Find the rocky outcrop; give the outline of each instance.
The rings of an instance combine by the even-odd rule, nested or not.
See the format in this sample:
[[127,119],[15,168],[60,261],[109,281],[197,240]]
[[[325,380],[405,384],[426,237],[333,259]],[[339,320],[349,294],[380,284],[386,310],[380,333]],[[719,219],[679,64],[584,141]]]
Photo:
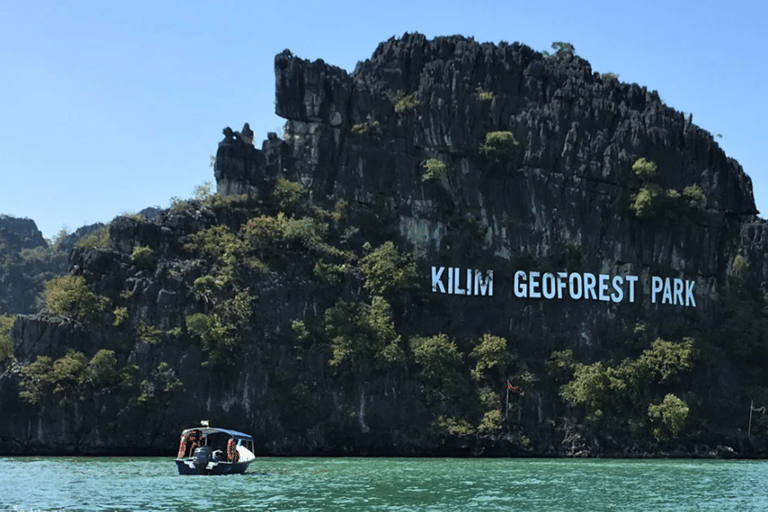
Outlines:
[[[38,257],[48,245],[33,220],[12,217],[7,215],[0,215],[0,314],[31,313],[36,311],[38,299],[42,290],[42,282],[39,276],[48,276],[56,266],[54,262],[43,261]],[[58,259],[60,272],[64,273],[66,258]]]
[[14,250],[29,249],[47,245],[40,231],[33,220],[25,218],[18,218],[6,215],[0,215],[0,238],[7,247]]
[[[259,454],[636,456],[727,453],[729,445],[739,457],[766,454],[766,446],[738,432],[733,420],[748,396],[741,374],[745,364],[714,343],[706,343],[705,360],[684,384],[698,425],[684,438],[662,447],[619,430],[600,430],[559,398],[560,385],[545,366],[553,350],[571,349],[578,361],[614,363],[637,355],[656,338],[708,337],[727,317],[722,304],[737,253],[748,260],[752,294],[758,297],[768,281],[766,222],[757,218],[750,179],[691,118],[664,105],[657,92],[593,72],[587,61],[571,54],[547,57],[521,44],[481,44],[463,37],[429,39],[417,33],[384,42],[350,74],[322,61],[308,62],[285,52],[275,56],[276,113],[287,120],[283,137],[271,133],[258,150],[248,124],[238,133],[227,127],[218,148],[214,170],[219,194],[233,201],[191,202],[184,208],[160,212],[155,219],[120,218],[110,223],[110,247],[72,251],[71,273],[84,278],[91,291],[110,300],[103,325],[89,326],[40,315],[19,317],[13,335],[16,360],[0,378],[0,406],[12,416],[0,426],[0,453],[172,453],[179,430],[204,418],[258,435]],[[405,340],[443,333],[456,341],[467,366],[477,359],[473,343],[486,332],[504,338],[517,372],[531,376],[497,431],[469,434],[458,424],[437,435],[435,403]],[[389,240],[416,256],[416,287],[389,294],[393,321],[407,356],[401,365],[331,366],[326,313],[340,299],[356,304],[370,299],[358,258]],[[341,265],[336,281],[318,278],[318,246],[308,233],[293,236],[304,242],[279,246],[285,254],[267,268],[223,235],[207,253],[193,254],[189,236],[219,225],[232,240],[247,240],[248,219],[293,218],[274,193],[282,177],[305,186],[309,205],[330,210],[341,199],[347,207],[343,221],[333,220],[328,235],[341,249],[356,254]],[[60,359],[72,348],[91,358],[101,349],[113,350],[122,369],[135,365],[134,384],[105,390],[81,385],[87,399],[48,397],[34,405],[18,399],[24,365],[41,355]],[[200,292],[200,277],[232,275],[235,261],[253,263],[236,268],[240,285],[253,297],[242,349],[232,366],[206,365],[206,347],[183,334],[186,318],[215,311],[215,298]],[[655,215],[640,217],[630,208],[631,197],[650,184],[664,193]],[[580,278],[579,297],[545,285],[545,274]],[[637,176],[632,164],[642,157],[659,165],[653,181]],[[461,400],[478,403],[483,390],[466,375],[469,390]],[[136,248],[152,248],[152,265],[140,264],[133,256]],[[445,397],[443,410],[456,414],[466,404]],[[686,186],[702,191],[697,204],[683,201]],[[311,333],[297,337],[294,321],[301,318]],[[159,331],[147,342],[146,325]],[[485,280],[468,284],[476,270]],[[494,146],[493,133],[506,143]],[[594,278],[591,296],[584,286]]]
[[[521,44],[482,44],[460,37],[428,39],[418,33],[381,43],[371,58],[358,64],[352,75],[322,61],[308,62],[285,51],[275,58],[277,114],[287,119],[285,137],[266,140],[261,151],[242,147],[264,157],[265,164],[253,165],[251,177],[244,180],[238,163],[232,173],[216,170],[221,193],[258,188],[282,174],[307,186],[318,203],[327,197],[343,198],[362,213],[376,209],[382,240],[394,235],[424,255],[422,273],[432,265],[469,268],[495,268],[496,290],[508,290],[502,300],[517,314],[489,318],[483,305],[457,316],[461,322],[478,314],[476,323],[520,338],[520,345],[541,344],[552,325],[573,325],[558,335],[610,351],[631,326],[642,321],[652,325],[671,324],[682,330],[682,316],[676,319],[649,301],[642,305],[608,307],[599,312],[591,305],[568,307],[518,300],[511,294],[513,272],[502,272],[520,262],[561,269],[565,251],[576,248],[583,271],[616,275],[638,275],[645,297],[651,292],[651,277],[663,269],[664,275],[696,281],[698,323],[711,323],[723,275],[740,249],[741,223],[755,218],[751,181],[737,162],[725,155],[712,136],[692,123],[690,118],[664,105],[657,92],[595,73],[586,60],[569,55],[549,59]],[[629,199],[643,184],[631,167],[640,156],[659,164],[658,185],[681,192],[688,186],[699,186],[706,197],[705,207],[681,219],[679,215],[640,219],[629,212]],[[500,162],[479,151],[487,132],[510,131],[518,143]],[[447,170],[437,181],[423,181],[425,160],[442,160]],[[220,145],[224,163],[231,153],[229,138]],[[408,108],[396,108],[404,96],[413,100]]]
[[57,275],[64,275],[68,269],[68,255],[79,240],[105,227],[103,223],[98,223],[81,227],[74,232],[63,236],[53,245],[49,245],[33,220],[17,218],[0,214],[0,314],[32,314],[42,306],[44,283]]

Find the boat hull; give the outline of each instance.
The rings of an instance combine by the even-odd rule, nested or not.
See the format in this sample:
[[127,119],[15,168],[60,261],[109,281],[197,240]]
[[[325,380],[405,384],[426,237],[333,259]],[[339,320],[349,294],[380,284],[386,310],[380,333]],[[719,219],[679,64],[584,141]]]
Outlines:
[[223,462],[204,464],[194,464],[194,459],[176,459],[175,461],[180,475],[194,475],[198,474],[205,475],[216,475],[239,474],[243,474],[246,470],[252,461],[239,462],[233,463],[227,462]]

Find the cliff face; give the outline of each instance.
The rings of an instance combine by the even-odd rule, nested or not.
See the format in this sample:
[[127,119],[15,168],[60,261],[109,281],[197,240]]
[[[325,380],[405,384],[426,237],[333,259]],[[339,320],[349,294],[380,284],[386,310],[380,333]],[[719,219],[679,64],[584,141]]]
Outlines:
[[[272,136],[261,151],[251,149],[239,159],[232,157],[231,138],[221,143],[217,179],[223,193],[239,182],[238,192],[261,189],[279,173],[308,186],[317,202],[328,196],[347,199],[355,210],[375,211],[382,241],[394,236],[421,254],[421,272],[428,287],[430,266],[495,270],[495,292],[503,295],[492,301],[442,300],[456,309],[448,316],[452,330],[468,324],[467,335],[483,324],[491,331],[512,335],[521,344],[553,348],[546,341],[561,337],[582,345],[600,347],[596,359],[616,349],[615,339],[639,322],[684,328],[684,318],[650,301],[653,274],[695,281],[696,308],[689,312],[700,326],[711,326],[722,281],[736,253],[752,251],[740,227],[756,215],[750,179],[736,162],[725,155],[711,135],[691,123],[690,119],[664,105],[656,92],[593,73],[587,61],[569,55],[548,59],[522,45],[484,45],[462,38],[427,39],[417,34],[382,43],[370,59],[359,64],[351,75],[322,61],[306,62],[285,52],[275,57],[277,113],[287,119],[283,141]],[[575,252],[584,273],[639,276],[638,303],[604,307],[582,301],[563,306],[562,302],[515,300],[513,277],[518,268],[565,270],[565,254]],[[706,196],[705,208],[687,214],[640,219],[629,210],[630,198],[644,184],[631,167],[640,156],[659,164],[658,186],[679,191],[695,184]],[[518,143],[501,159],[485,157],[480,148],[489,132],[511,131]],[[424,161],[438,159],[446,165],[445,173],[432,181],[423,181]],[[414,106],[396,111],[397,95],[413,98]],[[754,273],[762,272],[764,258],[755,254]],[[493,309],[502,303],[508,314]]]
[[[0,379],[0,453],[171,453],[179,430],[204,418],[257,435],[260,454],[463,455],[551,455],[646,454],[666,448],[686,454],[714,454],[716,445],[731,444],[742,456],[765,452],[761,445],[747,442],[732,418],[762,381],[739,376],[747,364],[713,336],[736,315],[723,302],[733,290],[734,261],[739,253],[748,263],[747,296],[758,297],[767,290],[766,223],[756,217],[750,181],[736,161],[727,158],[710,134],[661,102],[657,93],[593,72],[587,61],[567,53],[548,58],[520,44],[489,45],[458,37],[433,39],[408,34],[384,43],[351,74],[320,61],[308,62],[285,52],[275,58],[277,113],[287,120],[283,137],[271,133],[259,151],[247,125],[240,133],[225,129],[214,167],[219,193],[231,199],[188,204],[185,210],[163,212],[155,220],[118,219],[111,224],[109,247],[71,253],[71,274],[84,277],[90,291],[111,300],[101,323],[89,324],[47,316],[20,316],[13,329],[14,360]],[[671,441],[654,430],[657,442],[648,441],[656,409],[642,410],[647,436],[608,416],[633,409],[606,402],[597,417],[591,405],[567,404],[559,397],[562,382],[546,363],[553,352],[570,349],[578,362],[610,365],[648,353],[655,338],[697,338],[697,361],[685,378],[649,382],[642,400],[660,400],[667,391],[683,397],[691,411],[687,431]],[[33,379],[23,366],[41,355],[62,359],[70,348],[92,358],[100,348],[112,350],[121,369],[134,365],[132,381],[106,388],[79,381],[74,394],[44,397],[34,405],[19,398],[19,390]],[[401,289],[377,291],[365,255],[389,241],[414,255],[414,281]],[[227,365],[211,363],[213,339],[226,348],[228,319],[248,293],[248,323],[239,327],[241,345]],[[459,356],[440,355],[445,374],[429,377],[418,339],[446,334]],[[482,372],[484,334],[504,339],[507,347]],[[658,195],[652,214],[640,215],[630,206],[643,191]],[[287,200],[286,178],[308,189],[304,207]],[[219,322],[196,339],[192,334],[196,313]],[[633,166],[641,157],[658,165],[656,176],[638,174]],[[356,319],[350,336],[336,316],[346,306]],[[382,331],[395,352],[370,354]],[[152,264],[141,264],[135,249],[152,248]],[[766,341],[756,333],[750,354],[761,354]],[[394,264],[381,273],[394,281],[401,268]],[[347,206],[330,213],[340,199]]]

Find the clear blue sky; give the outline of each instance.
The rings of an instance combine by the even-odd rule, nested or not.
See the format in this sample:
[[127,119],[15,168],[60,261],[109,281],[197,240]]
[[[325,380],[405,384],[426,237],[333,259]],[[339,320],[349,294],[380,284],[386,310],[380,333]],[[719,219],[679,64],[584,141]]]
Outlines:
[[286,48],[302,58],[319,59],[351,71],[357,62],[370,57],[378,42],[413,31],[433,36],[461,34],[482,42],[519,41],[541,51],[555,41],[570,41],[595,71],[619,73],[621,80],[655,88],[668,105],[693,115],[693,122],[715,134],[727,154],[739,161],[753,180],[757,208],[768,213],[768,88],[768,3],[760,1],[648,1],[644,2],[590,1],[389,1],[384,3],[291,1],[259,2],[176,0],[106,2],[102,1],[47,2],[2,2],[0,15],[0,213],[34,219],[46,237],[54,237],[64,224],[70,229],[155,205],[167,207],[172,197],[190,197],[195,186],[214,179],[209,163],[226,125],[238,130],[248,120],[259,141],[283,124],[274,114],[273,56]]

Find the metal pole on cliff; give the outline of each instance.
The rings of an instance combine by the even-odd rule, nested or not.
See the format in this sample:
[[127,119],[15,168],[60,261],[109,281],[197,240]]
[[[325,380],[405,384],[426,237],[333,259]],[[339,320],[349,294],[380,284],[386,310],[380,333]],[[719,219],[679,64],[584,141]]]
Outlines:
[[510,384],[508,380],[507,384],[506,393],[506,405],[505,420],[508,416],[509,406],[509,394]]
[[765,414],[766,412],[766,407],[764,406],[759,407],[761,408],[754,408],[754,402],[755,401],[751,400],[750,409],[750,413],[748,429],[748,437],[751,436],[751,429],[752,415],[753,411],[756,412],[760,412],[761,414]]

